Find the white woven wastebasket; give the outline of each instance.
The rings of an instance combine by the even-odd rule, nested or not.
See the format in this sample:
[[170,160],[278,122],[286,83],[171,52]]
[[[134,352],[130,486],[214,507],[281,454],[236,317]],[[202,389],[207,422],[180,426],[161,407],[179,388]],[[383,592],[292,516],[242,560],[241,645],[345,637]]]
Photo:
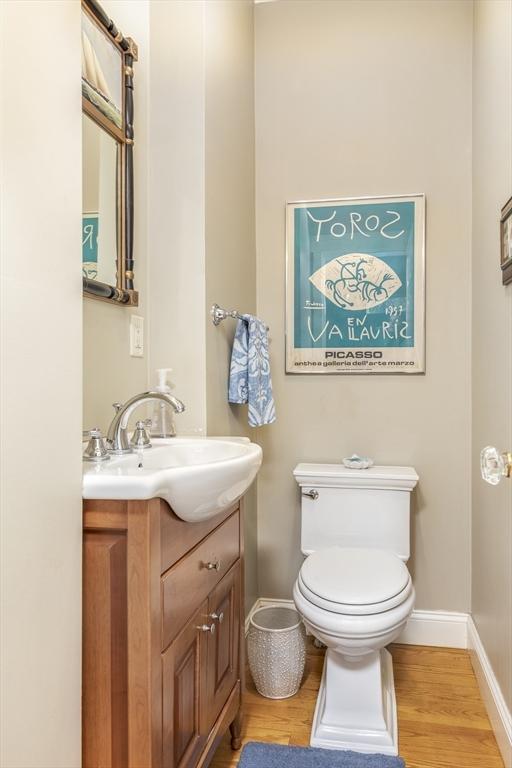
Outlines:
[[267,698],[276,699],[288,698],[296,694],[299,689],[304,671],[306,651],[305,632],[301,618],[295,609],[279,606],[270,606],[257,609],[251,617],[248,638],[248,657],[250,669],[256,688],[260,694]]

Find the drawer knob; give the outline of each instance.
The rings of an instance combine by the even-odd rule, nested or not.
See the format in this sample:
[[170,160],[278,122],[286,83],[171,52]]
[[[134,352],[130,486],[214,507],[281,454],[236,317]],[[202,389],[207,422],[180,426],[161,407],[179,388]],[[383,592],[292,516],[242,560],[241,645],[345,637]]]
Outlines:
[[214,620],[214,621],[217,620],[220,624],[223,622],[224,618],[224,614],[223,612],[217,613],[218,612],[214,612],[210,614],[210,618]]
[[207,570],[211,571],[212,570],[219,571],[221,566],[220,560],[216,560],[218,561],[211,562],[207,562],[205,566]]
[[205,624],[195,627],[199,630],[203,632],[208,632],[213,635],[215,632],[215,625],[213,622],[211,625]]

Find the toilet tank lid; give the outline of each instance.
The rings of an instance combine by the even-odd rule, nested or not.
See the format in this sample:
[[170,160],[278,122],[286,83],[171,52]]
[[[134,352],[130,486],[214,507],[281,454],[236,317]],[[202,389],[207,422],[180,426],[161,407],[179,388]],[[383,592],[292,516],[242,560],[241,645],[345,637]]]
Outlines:
[[419,479],[414,467],[394,466],[374,466],[368,469],[350,469],[341,464],[299,463],[292,472],[299,486],[333,487],[340,488],[361,488],[395,490],[412,491]]

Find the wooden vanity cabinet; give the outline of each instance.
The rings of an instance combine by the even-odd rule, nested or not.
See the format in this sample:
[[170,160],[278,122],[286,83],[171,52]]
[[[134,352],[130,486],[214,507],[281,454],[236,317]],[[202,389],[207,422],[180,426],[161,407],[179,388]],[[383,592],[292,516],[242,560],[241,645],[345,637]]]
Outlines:
[[233,748],[240,748],[241,701],[243,658],[243,556],[242,513],[239,503],[216,518],[202,523],[186,523],[177,518],[163,499],[144,501],[84,501],[83,610],[83,768],[194,768],[207,765],[226,729],[231,728]]

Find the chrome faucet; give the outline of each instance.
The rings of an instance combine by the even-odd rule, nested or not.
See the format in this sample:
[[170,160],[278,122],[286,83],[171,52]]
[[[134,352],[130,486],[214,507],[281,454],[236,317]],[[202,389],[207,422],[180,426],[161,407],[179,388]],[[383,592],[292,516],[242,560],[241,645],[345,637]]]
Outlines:
[[182,413],[185,409],[185,405],[177,398],[169,394],[152,391],[147,391],[130,398],[127,402],[121,405],[115,403],[116,413],[108,429],[106,440],[109,452],[115,454],[120,454],[129,453],[133,451],[128,437],[127,428],[128,421],[133,411],[140,405],[144,403],[159,400],[171,406],[176,413]]

